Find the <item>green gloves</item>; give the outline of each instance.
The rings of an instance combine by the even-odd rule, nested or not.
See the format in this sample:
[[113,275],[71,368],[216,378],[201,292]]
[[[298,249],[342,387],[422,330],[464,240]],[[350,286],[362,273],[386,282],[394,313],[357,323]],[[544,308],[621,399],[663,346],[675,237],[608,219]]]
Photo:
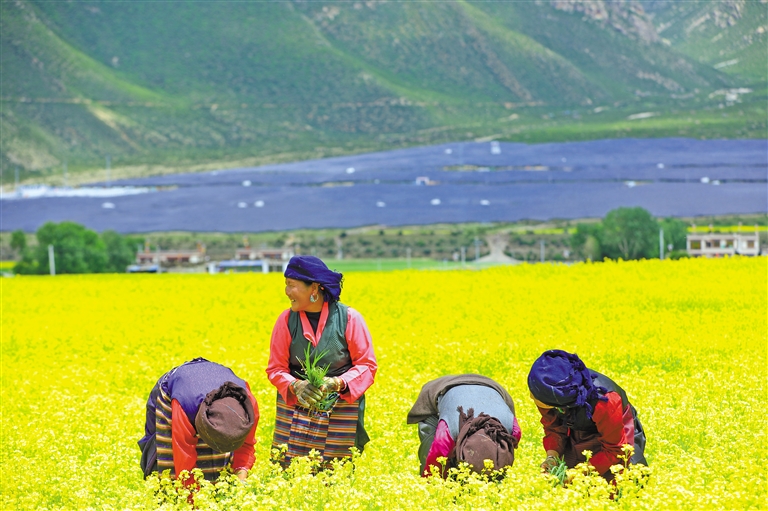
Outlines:
[[323,383],[319,388],[312,385],[309,381],[297,379],[290,384],[290,389],[295,394],[300,405],[307,408],[314,408],[327,396],[332,393],[339,393],[346,389],[346,383],[339,377],[323,377]]
[[306,408],[310,408],[317,404],[322,399],[323,395],[322,391],[305,380],[294,380],[290,386],[291,389],[296,396],[299,403]]
[[547,456],[543,463],[541,464],[541,468],[543,472],[549,472],[553,469],[558,466],[558,459],[553,456]]
[[345,382],[339,377],[323,377],[323,384],[320,389],[322,391],[327,394],[328,393],[334,392],[338,393],[342,391],[346,388]]

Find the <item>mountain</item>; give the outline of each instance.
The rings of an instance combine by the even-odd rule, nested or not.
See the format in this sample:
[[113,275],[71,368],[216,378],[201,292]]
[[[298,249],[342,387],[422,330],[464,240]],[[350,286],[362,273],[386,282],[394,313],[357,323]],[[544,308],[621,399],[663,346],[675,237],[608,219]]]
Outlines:
[[768,42],[768,0],[697,0],[681,2],[666,0],[648,0],[640,2],[647,12],[662,42],[697,61],[734,76],[759,83],[764,82],[768,76],[768,59],[766,53]]
[[[345,2],[288,1],[280,2],[65,2],[6,0],[0,2],[0,159],[7,184],[10,168],[20,168],[21,179],[52,180],[66,166],[74,174],[113,165],[117,174],[130,175],[278,162],[482,137],[513,141],[577,140],[621,136],[765,137],[766,51],[764,2],[684,2],[645,1],[401,2],[373,1]],[[736,5],[736,11],[718,5]]]

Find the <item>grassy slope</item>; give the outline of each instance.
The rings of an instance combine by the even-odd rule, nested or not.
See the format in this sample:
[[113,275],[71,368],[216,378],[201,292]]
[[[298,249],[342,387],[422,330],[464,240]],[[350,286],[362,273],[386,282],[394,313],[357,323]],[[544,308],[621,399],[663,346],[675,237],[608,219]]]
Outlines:
[[669,41],[672,47],[684,54],[733,76],[740,81],[740,85],[753,85],[764,86],[768,72],[768,59],[765,54],[768,43],[768,3],[760,0],[732,1],[694,0],[683,2],[669,2],[657,11],[651,11],[654,15],[654,23],[657,27],[661,36]]
[[[101,167],[108,153],[118,174],[264,163],[479,137],[526,141],[569,140],[622,136],[765,137],[765,84],[721,112],[714,90],[742,84],[742,76],[729,76],[661,44],[644,44],[574,15],[529,2],[481,3],[410,3],[328,4],[308,3],[27,2],[2,2],[2,167],[22,166],[22,179],[47,180],[67,160],[70,173]],[[657,112],[656,118],[627,122],[626,116],[646,111]]]

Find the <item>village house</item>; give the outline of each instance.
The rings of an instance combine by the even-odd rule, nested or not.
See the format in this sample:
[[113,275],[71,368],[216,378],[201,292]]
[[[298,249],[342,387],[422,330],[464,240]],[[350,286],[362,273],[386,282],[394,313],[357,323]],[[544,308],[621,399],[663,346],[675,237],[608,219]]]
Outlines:
[[198,243],[196,250],[179,250],[163,251],[159,250],[151,251],[148,243],[145,243],[144,251],[136,253],[136,264],[159,264],[168,265],[191,264],[198,264],[206,261],[206,252],[205,245]]
[[245,239],[245,247],[236,250],[234,260],[222,261],[208,264],[208,273],[260,271],[266,273],[273,271],[284,272],[287,267],[289,261],[294,255],[294,251],[289,248],[276,249],[270,248],[258,248],[250,247]]
[[760,254],[759,232],[756,229],[754,233],[743,233],[739,232],[733,233],[712,232],[712,226],[709,233],[689,233],[687,236],[687,251],[690,256],[695,257],[719,257],[736,255],[755,256]]

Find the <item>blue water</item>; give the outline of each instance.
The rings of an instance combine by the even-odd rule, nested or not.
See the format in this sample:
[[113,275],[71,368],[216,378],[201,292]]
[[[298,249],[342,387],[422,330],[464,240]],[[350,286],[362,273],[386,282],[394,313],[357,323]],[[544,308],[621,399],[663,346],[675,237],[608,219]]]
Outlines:
[[584,142],[536,144],[499,143],[500,154],[491,152],[491,143],[463,142],[266,166],[113,181],[112,185],[161,187],[159,192],[110,198],[108,207],[103,198],[53,197],[0,201],[3,229],[33,231],[47,221],[73,220],[95,230],[113,229],[123,233],[177,230],[194,231],[250,232],[304,228],[346,228],[369,225],[390,226],[441,223],[563,219],[598,217],[619,206],[642,206],[657,216],[685,216],[764,213],[768,211],[768,140],[616,139]]

